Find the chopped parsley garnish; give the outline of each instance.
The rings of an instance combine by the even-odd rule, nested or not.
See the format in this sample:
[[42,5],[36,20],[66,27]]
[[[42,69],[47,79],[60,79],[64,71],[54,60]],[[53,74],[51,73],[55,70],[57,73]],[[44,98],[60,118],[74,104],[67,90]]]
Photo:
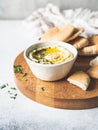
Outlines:
[[6,85],[4,84],[0,86],[0,89],[2,89],[6,87]]
[[14,97],[9,97],[15,100],[16,99],[15,95]]
[[[4,84],[0,86],[0,89],[8,88],[7,89],[8,94],[9,93],[11,99],[16,99],[16,98],[18,94],[17,93],[17,89],[14,87],[10,87],[9,89],[9,84],[7,83],[8,84]],[[2,91],[3,90],[1,90],[1,91]]]
[[14,65],[14,72],[17,73],[22,73],[21,66],[22,65]]
[[41,87],[42,91],[45,91],[45,87]]
[[16,88],[15,87],[11,87],[11,89],[16,90]]
[[14,65],[14,72],[16,73],[20,73],[22,76],[23,77],[27,75],[28,74],[23,72],[21,67],[23,66],[19,65]]
[[11,98],[15,100],[17,96],[17,93],[14,94],[14,95],[9,98]]

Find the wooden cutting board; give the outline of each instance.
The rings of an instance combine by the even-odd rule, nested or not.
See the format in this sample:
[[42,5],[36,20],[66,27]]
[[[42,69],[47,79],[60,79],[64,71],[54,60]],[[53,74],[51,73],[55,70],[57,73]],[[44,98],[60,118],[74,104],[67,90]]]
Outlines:
[[35,77],[30,70],[23,56],[23,52],[17,56],[15,60],[14,65],[21,65],[22,71],[28,74],[22,78],[22,75],[18,73],[14,73],[15,75],[15,80],[16,84],[21,92],[26,96],[31,99],[39,103],[56,108],[69,109],[83,109],[97,107],[98,105],[98,80],[92,79],[91,80],[89,87],[87,91],[84,91],[74,85],[73,85],[66,81],[66,78],[71,74],[76,71],[80,70],[87,71],[87,70],[89,67],[89,61],[95,57],[78,57],[71,71],[68,75],[68,76],[63,79],[58,81],[52,82],[43,81]]

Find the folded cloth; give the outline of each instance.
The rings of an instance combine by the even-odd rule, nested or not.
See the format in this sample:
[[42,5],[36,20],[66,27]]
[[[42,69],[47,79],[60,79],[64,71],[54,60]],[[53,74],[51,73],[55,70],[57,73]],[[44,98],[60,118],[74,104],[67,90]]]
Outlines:
[[23,21],[23,26],[31,30],[32,30],[33,35],[39,37],[46,31],[51,28],[57,26],[65,24],[70,24],[68,23],[72,24],[77,27],[83,27],[85,30],[83,34],[81,35],[87,37],[98,34],[98,11],[95,12],[90,10],[91,9],[84,9],[80,8],[76,9],[61,10],[56,6],[52,4],[46,4],[48,5],[44,8],[41,8],[32,13],[30,16]]

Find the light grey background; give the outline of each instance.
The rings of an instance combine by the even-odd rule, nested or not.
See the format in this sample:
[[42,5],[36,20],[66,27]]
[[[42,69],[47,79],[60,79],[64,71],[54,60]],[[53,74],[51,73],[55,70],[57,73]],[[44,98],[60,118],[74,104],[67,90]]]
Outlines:
[[52,3],[56,5],[61,9],[68,9],[72,8],[72,9],[76,8],[80,8],[80,7],[84,8],[88,8],[92,10],[98,10],[98,0],[0,0],[0,19],[21,19],[26,17],[32,13],[32,12],[38,8],[43,7],[45,7],[48,3]]

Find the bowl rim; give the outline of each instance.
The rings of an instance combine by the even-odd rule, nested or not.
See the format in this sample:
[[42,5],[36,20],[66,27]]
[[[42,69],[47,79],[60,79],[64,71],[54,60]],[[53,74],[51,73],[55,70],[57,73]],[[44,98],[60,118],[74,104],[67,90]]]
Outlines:
[[[58,41],[47,41],[41,42],[43,41],[37,41],[39,42],[35,42],[29,46],[24,50],[24,56],[25,60],[26,60],[32,63],[33,64],[38,65],[36,66],[50,67],[54,67],[63,65],[68,63],[72,61],[77,58],[78,52],[76,48],[72,45],[66,42]],[[50,42],[61,43],[61,47],[64,47],[74,55],[75,56],[71,59],[67,61],[62,62],[57,64],[41,64],[33,61],[28,58],[27,54],[28,48],[29,50],[32,46],[45,43],[47,44],[48,43],[52,43]],[[75,49],[75,54],[68,49],[70,48],[67,48],[68,46],[73,47],[74,51]],[[55,43],[54,47],[56,45]],[[64,46],[68,45],[67,46],[67,47]]]

